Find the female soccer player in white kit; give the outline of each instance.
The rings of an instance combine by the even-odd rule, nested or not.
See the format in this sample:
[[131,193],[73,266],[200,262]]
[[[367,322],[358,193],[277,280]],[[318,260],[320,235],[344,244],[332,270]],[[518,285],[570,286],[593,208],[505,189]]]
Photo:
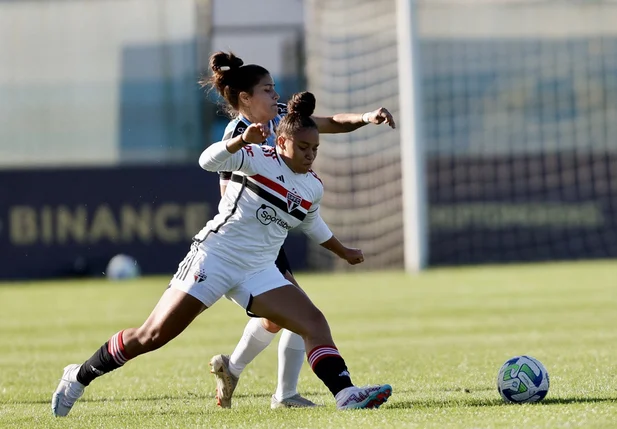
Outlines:
[[[200,81],[201,85],[213,87],[225,101],[228,114],[233,118],[225,129],[224,139],[232,138],[242,134],[251,123],[265,123],[272,132],[263,141],[264,145],[275,146],[276,136],[274,132],[287,112],[287,105],[277,102],[279,98],[272,78],[266,69],[258,65],[244,65],[242,60],[231,53],[217,52],[210,56],[211,78]],[[253,318],[249,321],[239,342],[231,355],[214,355],[211,360],[212,372],[217,378],[216,398],[218,405],[224,408],[231,408],[231,399],[241,373],[250,362],[270,344],[280,327],[266,319]],[[279,342],[278,358],[279,362],[277,388],[271,399],[271,408],[290,407],[309,407],[317,405],[300,395],[297,390],[298,379],[305,357],[304,343],[301,337],[285,329]],[[384,107],[365,114],[338,114],[331,117],[320,117],[312,116],[320,133],[340,133],[353,131],[368,123],[395,125],[391,115]],[[298,285],[292,274],[292,270],[282,246],[276,260],[276,265],[284,276],[294,284]],[[232,176],[232,172],[220,172],[222,196]]]
[[361,250],[344,247],[332,233],[319,215],[319,204],[323,194],[323,185],[311,168],[320,142],[316,123],[310,118],[316,104],[311,93],[301,93],[289,102],[289,113],[279,124],[276,149],[247,142],[262,142],[269,132],[264,124],[251,124],[240,136],[211,145],[200,156],[199,164],[208,171],[234,171],[233,176],[219,206],[219,213],[196,235],[192,246],[157,305],[142,326],[123,330],[115,334],[81,365],[73,364],[66,366],[61,380],[52,397],[52,410],[55,416],[66,416],[89,384],[95,379],[122,366],[129,360],[163,346],[181,333],[198,315],[224,296],[250,311],[300,335],[304,340],[309,363],[314,372],[332,392],[338,409],[379,407],[393,393],[390,384],[360,387],[353,386],[345,363],[335,345],[326,319],[305,293],[285,279],[275,264],[278,251],[291,228],[298,227],[308,236],[351,264],[361,263],[364,259]]

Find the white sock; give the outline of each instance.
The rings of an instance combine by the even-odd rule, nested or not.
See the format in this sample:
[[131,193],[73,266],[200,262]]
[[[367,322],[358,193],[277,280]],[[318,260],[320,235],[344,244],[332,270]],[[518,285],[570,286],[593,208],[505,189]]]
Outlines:
[[279,341],[278,354],[278,383],[275,395],[276,399],[280,401],[293,396],[297,394],[297,387],[300,372],[306,357],[305,352],[305,345],[302,337],[288,330],[283,330]]
[[237,377],[241,374],[245,367],[271,343],[276,334],[267,331],[263,326],[260,318],[251,318],[245,328],[243,335],[240,340],[235,349],[230,357],[229,365],[229,369],[232,374]]

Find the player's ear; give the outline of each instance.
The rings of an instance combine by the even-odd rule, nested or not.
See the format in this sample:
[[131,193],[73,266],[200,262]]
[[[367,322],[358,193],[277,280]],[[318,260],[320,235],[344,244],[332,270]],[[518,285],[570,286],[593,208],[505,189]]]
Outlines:
[[243,104],[248,105],[250,104],[250,95],[246,92],[242,91],[239,95],[239,99]]
[[285,149],[286,145],[286,141],[287,141],[285,137],[281,135],[280,134],[277,138],[277,144],[281,149]]

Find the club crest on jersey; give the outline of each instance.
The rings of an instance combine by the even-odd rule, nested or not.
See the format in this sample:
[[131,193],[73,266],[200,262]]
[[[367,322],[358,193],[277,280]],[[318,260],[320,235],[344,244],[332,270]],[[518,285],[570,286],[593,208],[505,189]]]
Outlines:
[[291,192],[291,191],[287,191],[287,206],[288,212],[291,212],[299,206],[300,206],[302,202],[302,198],[298,195]]
[[193,275],[195,282],[200,283],[206,280],[207,276],[205,272],[204,272],[200,269],[198,269]]

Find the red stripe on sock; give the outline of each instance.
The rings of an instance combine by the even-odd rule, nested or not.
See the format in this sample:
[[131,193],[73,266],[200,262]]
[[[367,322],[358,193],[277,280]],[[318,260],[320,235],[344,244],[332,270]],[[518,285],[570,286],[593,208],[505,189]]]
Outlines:
[[310,357],[316,350],[326,347],[332,348],[336,350],[338,350],[336,346],[332,345],[324,346],[326,345],[320,345],[322,346],[317,346],[312,349],[308,354],[309,359]]
[[123,331],[120,331],[111,337],[108,343],[108,351],[114,360],[118,365],[122,365],[128,361],[128,359],[124,352],[124,346],[122,337]]
[[125,360],[128,360],[128,357],[125,352],[124,347],[123,339],[123,335],[124,329],[117,334],[118,335],[118,339],[119,353],[123,356]]
[[316,365],[323,359],[329,357],[336,357],[341,358],[340,354],[337,349],[333,346],[319,346],[310,351],[308,356],[308,360],[311,367],[314,371]]

